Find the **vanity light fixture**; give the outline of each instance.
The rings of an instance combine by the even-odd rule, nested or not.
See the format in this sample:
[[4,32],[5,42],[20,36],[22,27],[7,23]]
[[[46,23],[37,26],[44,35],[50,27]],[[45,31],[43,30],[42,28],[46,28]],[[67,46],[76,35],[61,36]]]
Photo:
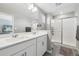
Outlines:
[[31,10],[35,7],[34,6],[33,4],[29,4],[28,7],[29,10]]
[[38,10],[36,6],[33,5],[35,4],[29,4],[28,9],[32,11],[32,12],[36,12]]
[[36,12],[38,10],[37,7],[34,7],[32,10],[32,12]]

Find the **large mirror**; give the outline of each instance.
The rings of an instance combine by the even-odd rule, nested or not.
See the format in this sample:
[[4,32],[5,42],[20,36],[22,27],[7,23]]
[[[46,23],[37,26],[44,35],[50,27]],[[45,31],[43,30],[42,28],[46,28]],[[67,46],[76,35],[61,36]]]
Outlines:
[[0,34],[8,34],[13,32],[13,16],[3,13],[0,13]]

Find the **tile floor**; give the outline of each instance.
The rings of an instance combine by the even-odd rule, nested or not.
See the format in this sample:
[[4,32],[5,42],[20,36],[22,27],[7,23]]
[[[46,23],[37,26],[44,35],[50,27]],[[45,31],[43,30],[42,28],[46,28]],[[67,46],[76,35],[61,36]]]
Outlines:
[[79,54],[77,50],[76,49],[72,49],[68,47],[61,46],[57,45],[56,44],[52,50],[51,48],[52,52],[48,53],[50,52],[46,52],[43,56],[79,56]]

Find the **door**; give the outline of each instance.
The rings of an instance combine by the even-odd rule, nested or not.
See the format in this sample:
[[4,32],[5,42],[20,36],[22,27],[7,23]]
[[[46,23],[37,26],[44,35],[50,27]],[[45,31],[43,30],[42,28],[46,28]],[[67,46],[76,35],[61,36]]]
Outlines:
[[27,54],[26,49],[24,49],[20,51],[13,55],[14,56],[26,56]]
[[66,44],[71,46],[75,46],[76,48],[76,29],[77,27],[76,18],[66,18],[68,19],[63,19],[63,44]]
[[38,38],[37,39],[37,56],[42,56],[47,50],[47,35],[43,36],[42,36]]
[[43,38],[42,41],[42,56],[47,50],[47,35],[46,35],[41,38]]
[[37,56],[42,56],[42,41],[38,42],[37,43]]
[[27,55],[25,56],[36,56],[36,45],[33,45],[31,46],[26,49]]
[[52,39],[53,42],[56,42],[61,43],[61,20],[57,19],[53,20],[51,20],[51,28],[53,32]]

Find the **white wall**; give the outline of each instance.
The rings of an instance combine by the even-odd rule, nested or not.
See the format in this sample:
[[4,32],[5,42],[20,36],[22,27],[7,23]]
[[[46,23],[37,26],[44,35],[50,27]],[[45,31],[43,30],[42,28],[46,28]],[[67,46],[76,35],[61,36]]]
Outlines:
[[77,11],[77,25],[79,25],[79,11]]
[[[44,18],[43,19],[44,15],[40,14],[38,16],[41,16],[39,18],[35,19],[31,17],[29,18],[29,17],[26,17],[26,18],[20,18],[20,17],[17,17],[16,16],[14,17],[14,27],[15,29],[14,32],[25,32],[25,27],[31,27],[33,23],[34,24],[34,23],[39,23],[43,25],[42,27],[44,29],[44,24],[46,24],[44,23],[45,20],[44,20]],[[44,23],[44,24],[43,23]]]
[[25,27],[31,27],[31,23],[33,23],[29,20],[31,19],[26,18],[28,19],[18,18],[14,18],[14,25],[15,29],[14,32],[25,32]]
[[[26,26],[31,26],[31,25],[33,22],[44,23],[44,21],[42,21],[43,20],[43,17],[42,16],[43,16],[40,10],[39,10],[37,12],[33,12],[32,11],[28,9],[28,5],[27,4],[18,4],[18,3],[15,3],[13,4],[11,3],[11,4],[8,3],[7,5],[5,2],[4,4],[0,4],[0,11],[5,13],[10,14],[14,16],[14,25],[16,27],[16,31],[15,32],[24,32],[25,31],[25,28]],[[41,15],[42,15],[42,16]]]

